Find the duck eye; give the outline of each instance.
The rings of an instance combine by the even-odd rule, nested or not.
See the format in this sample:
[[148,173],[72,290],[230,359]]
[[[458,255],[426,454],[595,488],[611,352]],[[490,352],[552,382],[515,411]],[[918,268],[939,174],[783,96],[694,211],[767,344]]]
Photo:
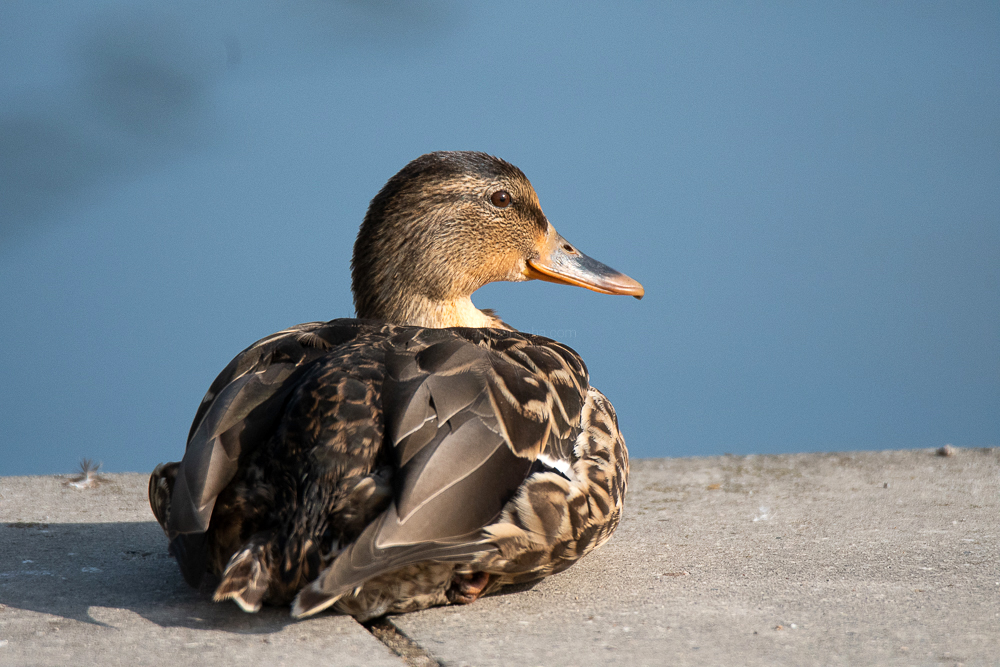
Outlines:
[[491,203],[498,208],[507,208],[512,202],[512,197],[506,190],[500,190],[493,193],[490,198]]

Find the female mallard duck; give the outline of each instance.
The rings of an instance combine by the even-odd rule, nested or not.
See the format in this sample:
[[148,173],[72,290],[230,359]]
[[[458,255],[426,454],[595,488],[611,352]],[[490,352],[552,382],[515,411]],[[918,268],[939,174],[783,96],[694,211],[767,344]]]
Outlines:
[[354,246],[352,286],[358,318],[301,324],[263,339],[240,353],[214,381],[196,413],[182,462],[158,465],[149,482],[150,503],[187,581],[197,587],[207,572],[219,577],[214,600],[232,599],[246,611],[294,600],[293,615],[301,618],[331,606],[360,620],[450,603],[467,603],[506,584],[533,581],[562,570],[607,540],[619,522],[628,474],[627,453],[611,403],[589,383],[586,367],[575,351],[550,339],[514,331],[488,310],[476,310],[469,296],[487,282],[537,279],[580,286],[608,294],[644,295],[642,285],[579,252],[551,227],[526,176],[513,165],[479,152],[438,152],[419,157],[394,176],[372,201]]

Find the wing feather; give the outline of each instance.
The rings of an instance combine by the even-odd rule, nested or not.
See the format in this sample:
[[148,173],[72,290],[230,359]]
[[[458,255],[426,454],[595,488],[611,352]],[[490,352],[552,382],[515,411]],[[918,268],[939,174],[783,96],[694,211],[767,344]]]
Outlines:
[[205,532],[208,528],[216,498],[235,476],[240,455],[246,450],[260,445],[274,429],[284,403],[304,369],[334,346],[357,335],[364,323],[356,320],[335,321],[326,323],[316,322],[299,325],[267,337],[253,344],[233,359],[212,384],[195,417],[183,459],[180,463],[171,497],[171,509],[166,529],[171,540],[179,535]]
[[[292,614],[301,616],[318,612],[372,577],[423,561],[466,561],[497,548],[486,528],[495,522],[530,474],[535,459],[554,439],[574,440],[577,432],[568,423],[579,423],[587,382],[583,364],[568,365],[561,354],[543,349],[551,341],[513,332],[470,330],[415,330],[396,336],[386,356],[387,375],[383,395],[388,439],[398,467],[394,502],[297,598]],[[570,392],[558,397],[548,375],[562,373],[579,389],[575,403]]]

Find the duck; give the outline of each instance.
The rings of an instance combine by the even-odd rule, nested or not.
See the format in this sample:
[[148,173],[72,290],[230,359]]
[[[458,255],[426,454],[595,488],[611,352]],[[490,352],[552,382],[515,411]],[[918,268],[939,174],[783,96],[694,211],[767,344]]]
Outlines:
[[467,604],[508,586],[529,585],[567,568],[607,541],[620,522],[628,481],[628,454],[613,405],[590,381],[586,364],[572,348],[545,337],[515,330],[490,310],[474,307],[471,294],[490,282],[540,280],[615,295],[644,296],[642,284],[586,255],[559,234],[543,213],[535,190],[520,168],[481,151],[429,152],[406,165],[372,199],[354,244],[350,275],[356,317],[297,325],[263,338],[239,353],[213,381],[195,414],[181,461],[157,465],[149,480],[149,502],[184,579],[193,587],[214,586],[213,601],[231,600],[246,612],[257,612],[263,604],[289,606],[297,619],[328,609],[363,621],[440,605]]

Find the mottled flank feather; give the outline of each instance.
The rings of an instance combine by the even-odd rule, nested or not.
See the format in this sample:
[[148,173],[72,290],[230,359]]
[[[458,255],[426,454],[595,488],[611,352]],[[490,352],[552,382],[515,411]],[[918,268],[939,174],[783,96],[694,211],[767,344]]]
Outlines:
[[[468,314],[468,296],[479,284],[515,275],[514,269],[453,268],[456,298],[448,296],[448,283],[420,286],[421,270],[438,276],[432,264],[443,256],[465,256],[463,235],[446,238],[444,255],[426,251],[412,267],[403,255],[394,267],[384,253],[401,253],[400,238],[422,245],[438,243],[432,230],[412,230],[401,222],[422,202],[432,209],[417,221],[444,219],[446,210],[480,230],[463,234],[494,244],[491,253],[504,256],[503,238],[514,238],[517,251],[504,260],[523,269],[525,257],[555,238],[526,179],[515,167],[481,154],[438,154],[401,172],[373,202],[355,250],[355,291],[360,313],[378,318],[305,323],[266,337],[240,353],[213,382],[197,410],[182,462],[158,465],[149,481],[149,502],[188,583],[198,587],[207,573],[218,579],[214,600],[232,600],[249,613],[265,604],[292,604],[295,617],[331,608],[362,620],[444,604],[466,604],[505,585],[534,581],[563,570],[607,540],[620,521],[627,484],[628,456],[611,403],[590,385],[586,365],[572,349],[550,339],[513,331],[489,312]],[[500,182],[524,208],[510,217],[476,217]],[[443,328],[456,321],[477,326]],[[603,291],[615,291],[614,283],[601,283]],[[511,220],[524,223],[514,234]]]
[[178,462],[157,465],[151,475],[148,487],[148,494],[151,508],[155,517],[162,527],[166,527],[169,523],[171,499],[178,467],[181,466]]

